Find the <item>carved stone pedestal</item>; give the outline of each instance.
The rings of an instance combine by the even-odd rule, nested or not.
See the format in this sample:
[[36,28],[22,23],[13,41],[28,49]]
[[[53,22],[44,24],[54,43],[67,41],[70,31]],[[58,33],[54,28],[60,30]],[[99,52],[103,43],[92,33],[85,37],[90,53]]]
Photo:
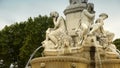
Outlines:
[[[32,68],[90,68],[90,61],[83,58],[75,57],[67,56],[69,57],[65,56],[60,56],[58,57],[46,57],[36,58],[31,61],[31,64]],[[106,60],[101,60],[101,67],[102,68],[120,68],[120,59],[110,59]],[[99,64],[95,64],[98,66],[100,66]],[[99,63],[99,61],[95,61],[98,63]],[[96,66],[95,68],[97,68]]]
[[32,68],[88,68],[89,62],[89,61],[83,58],[68,56],[57,56],[59,57],[56,56],[54,57],[46,57],[36,58],[31,61]]
[[82,4],[69,5],[64,11],[65,16],[66,14],[66,22],[68,33],[69,35],[73,35],[74,34],[74,30],[79,27],[81,16],[81,12],[84,11],[82,10],[86,8],[86,3],[80,3]]
[[[49,52],[47,51],[48,53],[46,53],[46,57],[42,57],[33,59],[31,62],[31,64],[32,68],[119,68],[120,66],[120,59],[118,59],[116,54],[112,53],[103,53],[104,51],[102,47],[96,46],[98,47],[92,46],[83,46],[83,47],[76,49],[70,49],[75,53],[68,54],[70,55],[63,55],[62,57],[62,54],[58,56],[57,57],[57,53],[60,53],[56,51],[51,51],[50,50],[50,54],[48,54]],[[55,54],[52,54],[53,53]]]
[[108,60],[104,60],[100,61],[102,62],[102,68],[120,68],[120,59],[109,59]]

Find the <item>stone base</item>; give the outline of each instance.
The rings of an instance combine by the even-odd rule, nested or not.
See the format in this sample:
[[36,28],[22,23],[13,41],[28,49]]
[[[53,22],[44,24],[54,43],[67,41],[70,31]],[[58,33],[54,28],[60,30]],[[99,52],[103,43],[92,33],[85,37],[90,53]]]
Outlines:
[[[68,56],[70,57],[64,56],[58,56],[60,57],[54,56],[56,57],[44,57],[36,58],[31,61],[31,64],[32,68],[90,68],[90,64],[91,62],[90,61],[83,58],[75,57]],[[100,68],[120,68],[120,59],[110,59],[106,60],[101,60],[101,65],[99,63],[99,61],[96,61],[96,66],[100,66],[102,67]]]
[[76,57],[78,58],[74,57],[60,56],[58,57],[46,57],[36,58],[31,61],[31,64],[32,68],[75,68],[73,67],[78,68],[88,68],[89,62],[88,60],[82,58]]
[[[69,52],[67,53],[66,54],[64,49],[45,49],[44,52],[44,56],[47,56],[45,57],[50,56],[71,56],[75,57],[84,58],[88,60],[90,60],[90,48],[93,46],[88,45],[90,46],[85,45],[84,46],[78,47],[73,47],[69,48]],[[110,59],[118,59],[119,58],[117,54],[113,52],[108,52],[103,49],[103,47],[99,46],[95,46],[96,50],[95,48],[95,54],[96,60],[99,59],[98,57],[97,59],[98,55],[100,58],[101,60]]]
[[100,61],[102,62],[102,68],[120,68],[120,59],[110,59],[108,60],[104,60]]
[[69,47],[69,51],[70,52],[66,53],[65,52],[66,49],[45,49],[44,51],[44,55],[47,56],[59,56],[63,55],[63,56],[67,55],[68,57],[68,55],[72,56],[73,55],[74,56],[77,52],[77,54],[82,52],[83,51],[83,47],[71,47],[70,49]]

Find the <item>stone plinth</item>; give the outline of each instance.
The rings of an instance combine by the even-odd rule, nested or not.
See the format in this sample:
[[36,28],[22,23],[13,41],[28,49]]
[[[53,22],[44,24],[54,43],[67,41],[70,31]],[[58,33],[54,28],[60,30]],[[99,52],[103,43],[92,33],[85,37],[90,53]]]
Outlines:
[[99,46],[84,46],[77,49],[78,48],[71,48],[71,49],[73,53],[67,54],[62,54],[62,53],[58,55],[56,54],[61,53],[55,50],[51,51],[47,50],[45,54],[46,54],[45,56],[47,57],[42,57],[33,59],[31,62],[31,64],[32,68],[119,68],[120,66],[120,59],[117,58],[116,54],[112,53],[113,52],[109,53],[104,52],[103,48]]
[[53,57],[46,57],[36,58],[31,61],[32,68],[88,68],[89,62],[88,60],[82,58],[76,57],[75,57],[67,56],[69,57],[65,56],[58,56],[60,57],[55,56]]
[[102,68],[120,68],[120,59],[106,59],[108,60],[103,60],[101,61],[102,65]]
[[74,56],[74,55],[82,52],[83,50],[83,48],[81,47],[72,47],[71,49],[70,47],[70,52],[66,54],[66,53],[63,52],[66,50],[62,49],[56,49],[58,50],[54,49],[45,49],[44,51],[44,55],[47,56],[58,56],[65,55],[63,56],[67,55]]
[[76,27],[77,28],[79,26],[79,22],[81,18],[81,12],[84,11],[82,10],[86,8],[86,3],[82,3],[80,4],[76,4],[68,6],[64,11],[64,13],[66,16],[66,23],[69,36],[70,35],[74,35],[74,31]]
[[[32,68],[75,68],[73,67],[78,68],[89,68],[90,62],[90,61],[83,58],[75,57],[67,56],[69,57],[65,56],[61,56],[57,57],[56,56],[52,57],[46,57],[36,58],[31,61]],[[101,67],[104,68],[120,68],[120,59],[109,59],[105,60],[101,60]],[[97,61],[98,67],[99,65],[99,61]]]

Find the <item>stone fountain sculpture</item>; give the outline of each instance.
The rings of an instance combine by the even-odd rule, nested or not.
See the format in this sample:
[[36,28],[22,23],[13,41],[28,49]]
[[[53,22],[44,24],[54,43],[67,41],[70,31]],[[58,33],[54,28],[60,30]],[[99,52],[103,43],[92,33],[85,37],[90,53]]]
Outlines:
[[32,68],[119,68],[120,66],[120,53],[119,51],[113,43],[112,45],[112,41],[114,37],[114,33],[104,30],[103,26],[104,24],[104,20],[108,18],[108,14],[104,13],[102,13],[100,14],[98,19],[94,22],[95,18],[94,4],[92,3],[88,3],[88,0],[69,0],[70,4],[64,11],[64,13],[66,17],[66,20],[55,11],[51,12],[50,15],[53,18],[54,28],[48,28],[46,32],[46,39],[42,42],[42,46],[45,47],[44,52],[44,57],[36,58],[31,61],[31,64]]

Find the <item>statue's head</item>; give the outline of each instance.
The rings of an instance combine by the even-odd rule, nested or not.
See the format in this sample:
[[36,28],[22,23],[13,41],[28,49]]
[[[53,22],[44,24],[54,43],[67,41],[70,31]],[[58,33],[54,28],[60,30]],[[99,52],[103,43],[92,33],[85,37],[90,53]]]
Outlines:
[[88,0],[81,0],[83,4],[84,3],[88,3]]
[[59,16],[58,12],[54,11],[50,13],[50,16],[53,17],[59,17]]
[[108,14],[104,13],[102,13],[98,16],[104,19],[108,18]]
[[94,4],[92,3],[88,3],[87,6],[87,10],[91,13],[95,13],[94,8]]

